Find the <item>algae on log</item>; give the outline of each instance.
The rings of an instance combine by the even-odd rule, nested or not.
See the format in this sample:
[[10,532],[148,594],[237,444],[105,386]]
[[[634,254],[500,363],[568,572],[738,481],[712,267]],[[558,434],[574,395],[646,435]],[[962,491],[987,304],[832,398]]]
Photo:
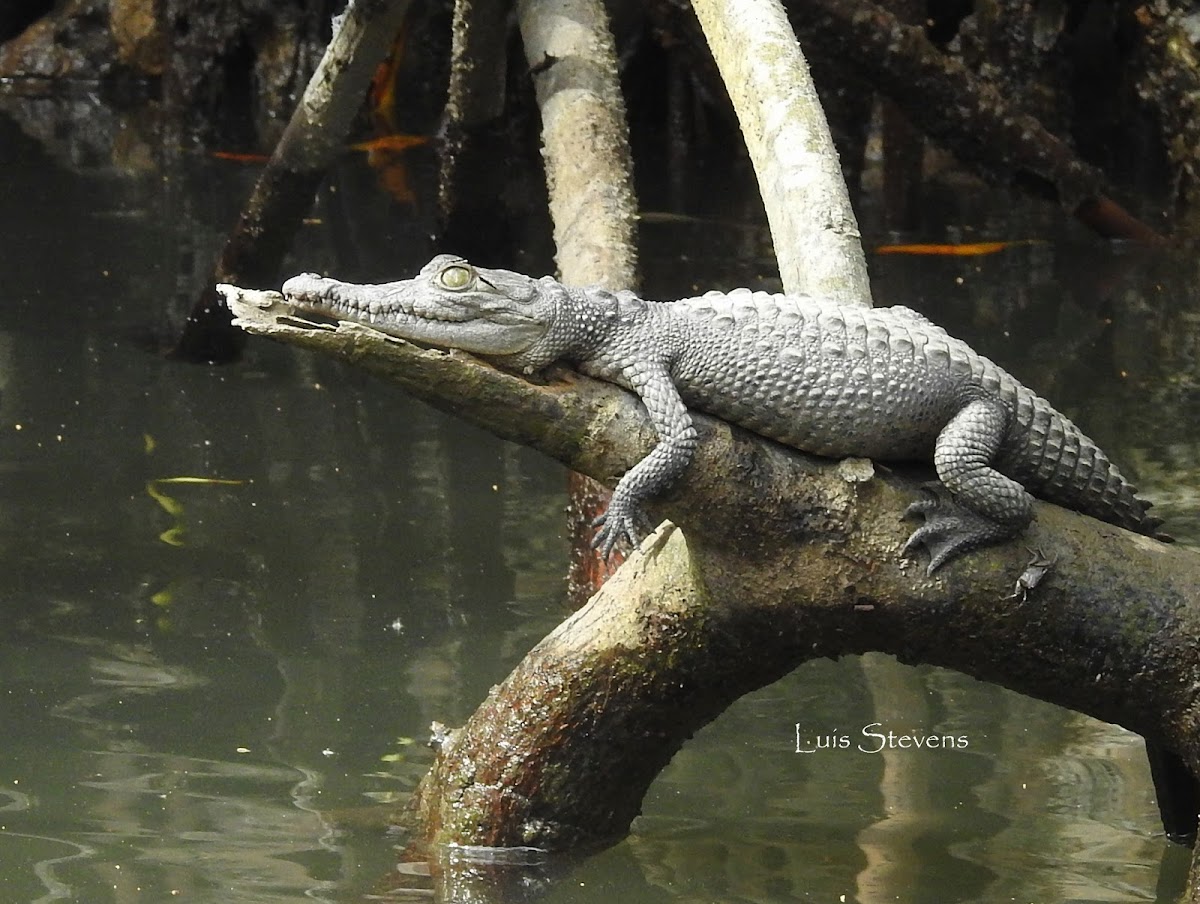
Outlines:
[[[519,669],[483,710],[473,731],[449,736],[432,775],[445,768],[453,784],[426,778],[417,797],[434,824],[432,841],[448,840],[439,827],[473,831],[492,842],[556,848],[606,842],[625,830],[654,771],[687,738],[733,700],[811,659],[879,650],[906,662],[941,665],[1126,727],[1179,752],[1193,769],[1200,767],[1200,597],[1200,554],[1127,532],[1055,506],[1038,502],[1036,523],[1018,541],[972,553],[928,578],[921,563],[900,553],[911,526],[899,518],[926,476],[806,456],[712,418],[696,415],[701,440],[694,464],[655,509],[685,530],[694,567],[655,578],[671,589],[662,610],[646,595],[604,594],[558,629],[528,669]],[[422,349],[361,326],[319,327],[232,298],[238,321],[247,331],[330,353],[399,384],[418,397],[508,439],[530,445],[580,472],[608,481],[637,462],[654,443],[653,431],[632,394],[557,367],[542,384],[503,372],[462,353]],[[1025,596],[1013,593],[1013,582],[1028,560],[1027,545],[1054,552],[1057,561],[1045,580]],[[503,804],[503,837],[480,824],[455,823],[463,799]],[[539,694],[547,686],[572,687],[544,670],[587,665],[601,690]],[[658,534],[630,564],[651,575],[682,543]],[[573,772],[595,768],[592,728],[611,732],[601,773]],[[527,736],[514,699],[538,691],[519,706],[536,706],[536,737]],[[618,728],[637,733],[637,743],[618,744]],[[646,656],[627,649],[631,638],[648,645]],[[571,772],[580,790],[560,796]],[[670,656],[662,645],[673,637],[680,642]],[[632,656],[646,674],[631,678]],[[501,793],[501,777],[521,792]],[[510,753],[516,748],[529,754],[520,765]]]

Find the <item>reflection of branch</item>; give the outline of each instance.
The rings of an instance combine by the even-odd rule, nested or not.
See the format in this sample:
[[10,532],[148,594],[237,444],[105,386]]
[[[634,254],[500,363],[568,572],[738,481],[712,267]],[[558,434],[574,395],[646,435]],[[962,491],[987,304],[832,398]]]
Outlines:
[[[650,780],[687,738],[735,699],[811,659],[880,649],[907,663],[939,664],[1127,727],[1180,752],[1194,768],[1200,763],[1200,648],[1200,557],[1044,503],[1023,542],[1056,553],[1056,567],[1025,599],[1012,596],[1012,581],[1029,558],[1021,542],[982,550],[946,567],[934,581],[899,553],[908,530],[898,516],[916,495],[914,481],[850,462],[835,463],[806,456],[710,418],[696,416],[702,439],[696,461],[659,509],[688,532],[660,531],[595,599],[547,637],[459,731],[447,734],[435,765],[436,793],[419,798],[439,838],[457,837],[465,843],[565,847],[603,840],[625,831]],[[322,350],[383,376],[429,402],[509,439],[529,445],[603,481],[628,469],[653,444],[653,433],[632,394],[562,370],[543,385],[495,369],[464,354],[422,350],[358,325],[319,330],[280,319],[278,311],[233,302],[240,324],[255,333]],[[686,545],[696,566],[673,552]]]
[[[860,829],[855,840],[866,861],[856,877],[856,899],[863,904],[894,900],[895,890],[915,887],[916,877],[913,872],[920,869],[920,861],[915,854],[932,821],[937,819],[932,791],[936,780],[933,757],[912,757],[909,752],[885,747],[877,753],[882,765],[877,788],[881,802],[878,819]],[[929,724],[929,689],[926,685],[926,677],[916,670],[904,668],[888,657],[869,655],[861,658],[862,674],[871,695],[873,718],[885,724]]]

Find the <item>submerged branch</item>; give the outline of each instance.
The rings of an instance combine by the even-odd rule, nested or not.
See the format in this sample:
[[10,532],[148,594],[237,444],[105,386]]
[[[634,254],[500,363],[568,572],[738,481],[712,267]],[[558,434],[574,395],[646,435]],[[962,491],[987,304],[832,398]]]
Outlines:
[[[651,778],[688,736],[736,698],[810,659],[879,650],[906,662],[941,665],[1126,727],[1179,752],[1194,769],[1200,765],[1200,655],[1193,639],[1200,634],[1200,557],[1048,504],[1037,504],[1037,521],[1019,542],[979,551],[947,566],[933,579],[900,551],[909,529],[899,518],[924,476],[874,469],[864,462],[832,462],[796,452],[711,418],[696,416],[702,439],[694,465],[657,508],[685,531],[694,569],[669,549],[683,544],[675,534],[657,534],[630,563],[652,581],[603,592],[550,636],[473,717],[470,732],[448,735],[437,761],[449,781],[441,826],[488,844],[525,844],[556,848],[601,842],[625,831]],[[505,373],[462,353],[425,350],[350,323],[324,329],[234,300],[238,322],[251,332],[333,354],[400,385],[426,401],[606,482],[627,469],[653,444],[653,433],[632,394],[559,368],[544,385]],[[1048,577],[1027,595],[1014,594],[1013,581],[1029,559],[1025,543],[1057,557]],[[503,806],[503,827],[482,819]]]

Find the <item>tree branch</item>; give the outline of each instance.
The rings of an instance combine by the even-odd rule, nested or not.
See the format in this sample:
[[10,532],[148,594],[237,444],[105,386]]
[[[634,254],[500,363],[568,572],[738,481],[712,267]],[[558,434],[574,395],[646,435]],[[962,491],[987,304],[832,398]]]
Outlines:
[[989,82],[970,71],[961,60],[938,50],[926,37],[923,27],[904,24],[882,5],[868,0],[813,0],[793,17],[800,37],[854,63],[876,89],[896,103],[916,125],[963,160],[993,178],[1018,182],[1027,189],[1056,201],[1099,234],[1150,242],[1163,241],[1161,236],[1117,205],[1104,174],[1078,157],[1071,147]]
[[785,292],[815,294],[849,304],[871,304],[871,293],[858,225],[840,169],[837,154],[805,60],[781,5],[775,0],[694,0],[693,6],[728,91],[759,182]]
[[[900,551],[909,529],[899,518],[925,475],[878,469],[860,461],[833,462],[807,456],[710,418],[696,416],[702,440],[694,465],[658,508],[684,530],[695,569],[682,571],[670,549],[684,542],[677,533],[656,534],[631,563],[641,573],[634,593],[625,582],[607,588],[539,645],[472,718],[468,731],[448,735],[434,764],[454,806],[441,806],[439,831],[469,829],[478,843],[560,848],[603,842],[625,831],[649,782],[686,738],[738,696],[774,680],[809,659],[878,650],[907,662],[938,664],[1126,727],[1180,752],[1194,769],[1200,765],[1200,654],[1194,640],[1200,633],[1200,557],[1047,504],[1038,504],[1036,522],[1019,543],[978,551],[945,567],[934,580]],[[606,483],[635,463],[653,443],[653,432],[632,395],[560,368],[542,385],[498,370],[461,353],[423,350],[360,326],[316,327],[234,300],[237,323],[251,332],[333,354],[404,387],[417,396],[509,439],[531,446]],[[1012,586],[1029,557],[1025,544],[1053,552],[1057,562],[1044,581],[1024,598]],[[505,820],[481,820],[500,804]],[[588,783],[562,779],[588,773]]]
[[[412,0],[352,0],[335,22],[334,34],[240,216],[214,266],[214,282],[236,281],[259,285],[268,284],[277,277],[281,262],[330,165],[340,152],[374,70],[390,46]],[[235,355],[240,336],[229,337],[227,313],[212,294],[209,283],[194,307],[174,353],[188,360],[228,360]]]

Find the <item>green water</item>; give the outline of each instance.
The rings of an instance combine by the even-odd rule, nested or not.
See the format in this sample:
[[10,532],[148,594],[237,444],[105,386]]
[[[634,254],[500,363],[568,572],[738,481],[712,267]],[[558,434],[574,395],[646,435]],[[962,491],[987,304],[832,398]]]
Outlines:
[[[496,870],[395,868],[405,838],[387,829],[387,812],[407,795],[429,761],[429,723],[457,724],[564,613],[563,472],[534,453],[493,440],[341,365],[255,340],[238,363],[218,368],[175,363],[159,352],[177,332],[254,172],[189,152],[143,167],[56,157],[5,121],[1,192],[0,343],[0,900],[9,902],[491,900],[666,902],[907,901],[927,902],[1170,901],[1187,865],[1160,834],[1140,739],[1122,730],[939,670],[902,667],[882,656],[813,663],[736,705],[690,742],[653,787],[629,840],[584,862]],[[979,210],[946,204],[939,215],[986,238],[1047,238],[991,258],[960,260],[872,258],[877,299],[923,309],[1054,399],[1134,471],[1184,541],[1197,537],[1196,284],[1185,264],[1106,247],[1048,213],[1004,203]],[[295,268],[329,269],[349,278],[407,274],[433,253],[426,223],[401,206],[373,199],[370,175],[351,166],[297,245]],[[733,178],[696,203],[708,219],[645,225],[642,238],[648,288],[663,297],[770,272],[766,247]],[[878,749],[863,732],[962,739],[951,747]]]

